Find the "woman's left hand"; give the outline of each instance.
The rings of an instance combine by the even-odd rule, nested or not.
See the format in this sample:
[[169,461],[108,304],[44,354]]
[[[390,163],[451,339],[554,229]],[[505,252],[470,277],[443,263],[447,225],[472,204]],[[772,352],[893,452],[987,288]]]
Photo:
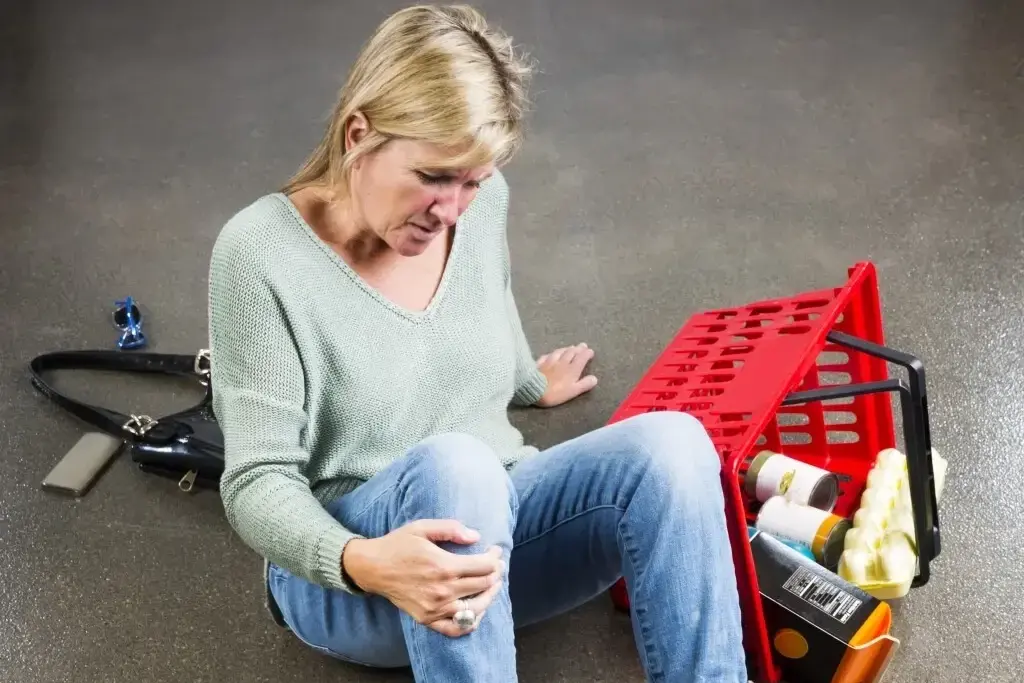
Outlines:
[[577,345],[558,349],[539,358],[537,364],[539,369],[547,379],[547,389],[542,397],[538,400],[537,405],[546,408],[562,404],[594,388],[598,380],[593,374],[583,375],[586,366],[594,356],[594,351],[584,343]]

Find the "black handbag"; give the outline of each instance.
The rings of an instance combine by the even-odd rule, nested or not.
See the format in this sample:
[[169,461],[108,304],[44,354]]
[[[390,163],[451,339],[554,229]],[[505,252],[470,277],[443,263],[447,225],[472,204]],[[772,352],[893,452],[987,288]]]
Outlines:
[[[194,487],[217,489],[224,469],[224,444],[223,433],[213,413],[210,358],[209,350],[202,349],[195,356],[185,355],[105,350],[88,350],[55,352],[39,355],[30,362],[33,386],[58,404],[96,429],[124,439],[130,449],[132,460],[144,471],[178,480],[179,489],[189,493]],[[205,395],[199,403],[188,409],[156,419],[148,415],[124,414],[105,408],[84,403],[63,395],[44,381],[42,373],[54,370],[95,370],[185,376],[194,378],[205,387]]]

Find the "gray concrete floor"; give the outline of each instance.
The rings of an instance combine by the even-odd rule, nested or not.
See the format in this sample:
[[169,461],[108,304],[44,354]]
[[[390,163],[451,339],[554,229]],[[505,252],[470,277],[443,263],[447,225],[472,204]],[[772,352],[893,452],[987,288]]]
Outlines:
[[[898,607],[896,631],[903,641],[891,682],[1017,681],[1020,667],[1022,552],[1016,529],[1024,477],[1021,470],[1024,289],[1024,11],[1017,2],[951,0],[839,3],[798,0],[701,2],[581,0],[479,3],[531,50],[542,66],[529,144],[507,173],[512,187],[511,236],[522,316],[537,350],[583,339],[596,348],[601,384],[592,395],[559,411],[517,416],[531,441],[546,445],[602,424],[682,321],[696,310],[841,283],[852,262],[872,258],[880,267],[889,340],[924,357],[929,369],[934,441],[952,463],[943,509],[945,548],[932,581]],[[130,293],[143,302],[154,350],[187,353],[206,344],[206,259],[219,226],[238,208],[279,185],[304,156],[360,42],[395,3],[227,1],[8,2],[0,10],[0,287],[4,293],[0,337],[0,680],[9,682],[104,681],[400,681],[402,674],[369,674],[316,656],[273,627],[262,612],[257,559],[226,527],[216,495],[184,496],[170,483],[139,473],[123,457],[79,503],[40,491],[40,480],[80,435],[80,427],[30,390],[25,363],[39,350],[112,346],[111,301]],[[520,636],[522,681],[639,681],[627,620],[602,600]],[[69,378],[88,400],[156,412],[188,404],[195,395],[179,387]]]

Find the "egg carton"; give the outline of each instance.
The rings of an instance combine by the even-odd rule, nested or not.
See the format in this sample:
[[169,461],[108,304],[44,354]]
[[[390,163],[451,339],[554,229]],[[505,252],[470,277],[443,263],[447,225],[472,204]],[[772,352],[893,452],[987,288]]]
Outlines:
[[[837,572],[840,577],[880,600],[903,598],[910,591],[917,569],[918,551],[906,456],[899,450],[891,448],[880,452],[868,476],[859,509],[853,516],[852,526],[846,534]],[[948,466],[948,462],[932,449],[932,460],[935,483],[936,501],[941,497]]]

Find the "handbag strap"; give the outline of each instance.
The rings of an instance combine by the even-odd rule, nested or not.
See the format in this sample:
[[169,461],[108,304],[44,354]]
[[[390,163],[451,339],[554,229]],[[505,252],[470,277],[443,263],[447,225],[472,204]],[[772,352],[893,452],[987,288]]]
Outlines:
[[176,438],[178,430],[174,422],[162,423],[146,415],[129,415],[73,399],[56,390],[43,379],[42,374],[47,371],[75,369],[146,373],[198,377],[200,382],[206,386],[209,395],[210,354],[208,349],[202,349],[195,355],[99,350],[83,350],[52,352],[37,356],[30,363],[33,387],[71,413],[100,430],[133,441],[160,443]]

